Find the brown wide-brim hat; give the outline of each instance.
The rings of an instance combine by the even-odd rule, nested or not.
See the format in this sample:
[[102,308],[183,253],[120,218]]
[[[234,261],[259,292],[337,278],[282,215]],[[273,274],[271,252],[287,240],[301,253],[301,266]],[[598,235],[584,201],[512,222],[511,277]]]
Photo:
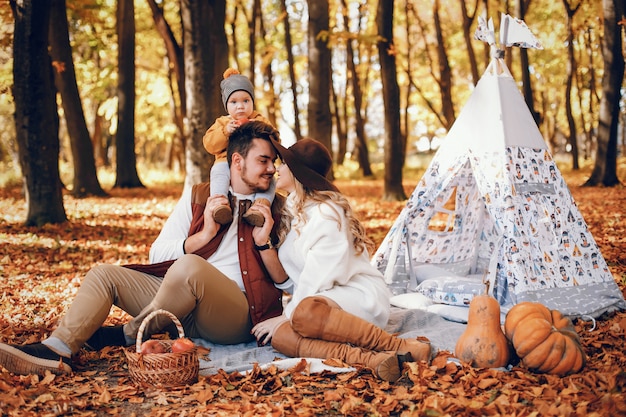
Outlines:
[[287,148],[286,148],[275,140],[271,140],[274,146],[283,163],[287,165],[296,179],[308,189],[318,191],[332,191],[339,192],[338,188],[329,181],[326,177],[332,166],[332,158],[330,153],[327,148],[318,141],[311,138],[303,138]]

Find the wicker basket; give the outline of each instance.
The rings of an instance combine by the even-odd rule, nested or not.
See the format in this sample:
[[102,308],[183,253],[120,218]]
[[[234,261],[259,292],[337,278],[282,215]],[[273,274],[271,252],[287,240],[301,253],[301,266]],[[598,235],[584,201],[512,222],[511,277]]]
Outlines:
[[177,328],[179,338],[184,338],[184,331],[182,325],[175,315],[165,310],[156,310],[144,318],[139,329],[135,349],[129,348],[124,350],[127,360],[131,378],[136,382],[159,386],[165,386],[182,385],[196,382],[198,378],[199,366],[197,351],[195,347],[183,352],[171,353],[171,346],[175,340],[159,340],[165,349],[167,353],[141,354],[141,347],[144,329],[150,320],[158,315],[166,315],[171,318]]

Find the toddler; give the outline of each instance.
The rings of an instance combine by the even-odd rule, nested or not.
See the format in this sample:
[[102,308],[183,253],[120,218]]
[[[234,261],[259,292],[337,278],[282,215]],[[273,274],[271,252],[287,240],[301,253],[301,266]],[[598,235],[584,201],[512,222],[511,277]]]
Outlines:
[[[206,150],[216,158],[210,173],[210,195],[221,195],[228,196],[230,184],[230,173],[226,153],[229,138],[233,131],[242,124],[250,120],[262,121],[270,125],[270,122],[254,109],[254,88],[250,80],[245,76],[240,74],[236,69],[228,68],[223,75],[223,79],[220,84],[223,104],[228,115],[220,116],[207,131],[203,138],[203,144]],[[270,188],[267,192],[257,193],[254,203],[242,217],[252,225],[259,227],[263,225],[265,220],[262,214],[254,206],[260,204],[271,205],[275,194],[275,180],[272,180]],[[220,224],[228,224],[233,220],[232,210],[229,205],[224,205],[215,209],[213,216],[215,221]]]

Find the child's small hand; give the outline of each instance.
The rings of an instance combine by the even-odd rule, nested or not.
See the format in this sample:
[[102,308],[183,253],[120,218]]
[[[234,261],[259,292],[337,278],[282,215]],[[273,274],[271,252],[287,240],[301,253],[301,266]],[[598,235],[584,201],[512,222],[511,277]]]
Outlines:
[[229,135],[233,133],[240,125],[239,121],[232,119],[231,119],[226,126],[226,130]]
[[235,129],[236,129],[243,124],[249,122],[250,120],[246,117],[240,117],[242,118],[235,119],[231,119],[226,126],[226,131],[227,131],[229,135],[233,133]]

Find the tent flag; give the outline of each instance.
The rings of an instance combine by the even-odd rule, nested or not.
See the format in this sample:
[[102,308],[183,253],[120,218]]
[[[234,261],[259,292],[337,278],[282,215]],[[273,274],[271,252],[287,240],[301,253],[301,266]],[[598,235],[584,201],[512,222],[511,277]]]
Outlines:
[[524,21],[513,17],[507,14],[502,14],[500,32],[500,44],[507,47],[514,46],[525,48],[542,49],[543,47],[527,26]]
[[[500,37],[500,45],[504,47],[516,46],[519,47],[537,49],[543,49],[541,42],[536,38],[527,26],[524,21],[506,14],[501,14]],[[479,15],[477,28],[474,35],[474,39],[483,41],[487,43],[491,46],[496,46],[496,40],[493,21],[491,18],[487,21]]]
[[477,28],[475,32],[474,39],[486,42],[491,46],[495,46],[496,42],[494,30],[493,20],[490,18],[488,22],[481,16],[479,16]]
[[[570,316],[598,316],[605,312],[626,309],[626,303],[553,158],[501,54],[494,54],[493,58],[400,214],[372,258],[372,262],[383,274],[393,293],[392,304],[406,306],[409,295],[419,294],[420,307],[452,315],[462,321],[465,310],[474,295],[488,290],[500,302],[503,313],[520,301],[536,301]],[[528,30],[524,22],[514,20],[508,23],[510,43],[516,45],[540,45],[522,31],[510,27],[516,25]],[[496,40],[489,33],[491,25],[483,23],[476,36],[484,40]]]

